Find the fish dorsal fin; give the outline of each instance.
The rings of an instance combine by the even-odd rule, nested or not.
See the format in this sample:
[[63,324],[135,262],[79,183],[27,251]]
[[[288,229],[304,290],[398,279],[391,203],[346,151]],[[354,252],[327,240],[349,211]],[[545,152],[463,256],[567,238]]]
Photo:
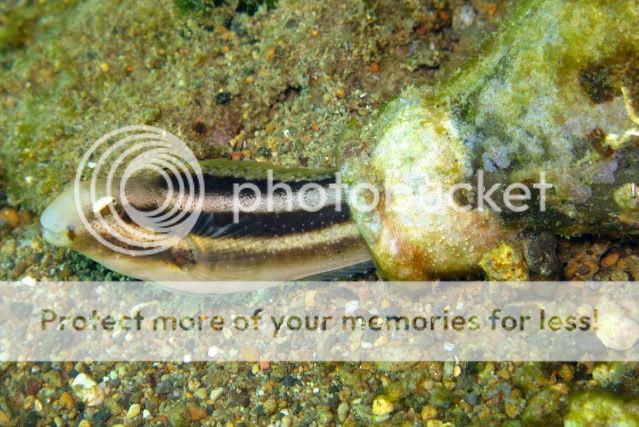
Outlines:
[[212,159],[200,161],[200,166],[204,174],[223,177],[231,177],[242,178],[248,180],[266,179],[268,175],[268,170],[272,171],[274,180],[285,181],[298,181],[327,179],[335,176],[336,169],[318,169],[294,167],[287,167],[277,166],[267,162],[245,161],[235,161],[223,159]]

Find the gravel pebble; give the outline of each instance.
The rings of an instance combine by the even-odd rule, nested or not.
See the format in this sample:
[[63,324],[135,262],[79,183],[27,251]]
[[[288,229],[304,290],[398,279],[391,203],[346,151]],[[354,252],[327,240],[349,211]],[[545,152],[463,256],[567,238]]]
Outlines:
[[131,405],[128,410],[126,416],[128,419],[132,419],[140,415],[141,411],[141,407],[138,403]]

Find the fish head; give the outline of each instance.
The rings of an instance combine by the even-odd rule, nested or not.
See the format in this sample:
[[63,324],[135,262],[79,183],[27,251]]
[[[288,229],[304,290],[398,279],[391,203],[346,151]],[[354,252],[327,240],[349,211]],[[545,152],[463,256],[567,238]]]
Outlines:
[[160,215],[171,211],[171,204],[163,204],[166,195],[155,179],[139,178],[121,188],[119,180],[113,180],[110,184],[110,191],[106,191],[106,182],[100,182],[92,187],[89,182],[68,186],[49,205],[40,217],[43,237],[49,243],[55,246],[72,249],[102,264],[115,271],[137,278],[157,278],[158,274],[169,279],[174,278],[175,263],[171,258],[171,253],[177,253],[177,248],[172,252],[165,249],[185,246],[184,234],[179,227],[169,232],[158,228],[152,221],[148,220],[152,215],[134,216],[131,212],[147,213],[157,211]]
[[73,186],[69,186],[49,204],[40,217],[40,222],[44,239],[49,243],[58,247],[77,249],[81,246],[81,243],[86,241],[87,237],[90,237],[83,225],[80,214],[76,207],[74,199],[74,190]]

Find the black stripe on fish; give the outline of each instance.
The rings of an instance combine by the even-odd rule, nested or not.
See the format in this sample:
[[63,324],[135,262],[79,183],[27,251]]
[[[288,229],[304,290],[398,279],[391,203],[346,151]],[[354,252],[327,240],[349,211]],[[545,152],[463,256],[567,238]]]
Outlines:
[[[248,179],[240,177],[232,177],[203,174],[204,192],[207,196],[214,194],[224,196],[233,196],[235,189],[235,185],[241,186],[251,184],[256,186],[262,194],[268,193],[268,183],[267,179]],[[327,189],[337,181],[333,177],[316,180],[306,180],[288,181],[273,179],[271,184],[275,187],[279,184],[283,184],[289,187],[294,193],[302,189],[305,185],[316,184]],[[187,182],[184,174],[180,174],[180,178],[171,175],[171,184],[174,188],[178,188],[179,181]],[[167,182],[162,177],[158,177],[157,182],[159,190],[168,190]],[[195,194],[199,193],[199,182],[195,177],[191,177],[194,187]],[[285,194],[283,190],[275,188],[274,194],[279,195]]]
[[339,213],[334,205],[329,205],[315,212],[297,211],[263,212],[252,212],[240,213],[236,222],[232,212],[201,212],[191,233],[201,236],[216,237],[269,236],[280,236],[322,229],[331,225],[345,222],[350,220],[350,213],[344,205]]
[[[307,211],[295,204],[289,210],[286,195],[287,191],[275,188],[271,193],[278,199],[276,209],[270,210],[263,205],[249,212],[239,212],[236,220],[233,207],[235,190],[234,185],[251,184],[257,186],[265,202],[269,190],[267,179],[247,179],[239,177],[216,176],[204,173],[205,197],[204,208],[200,214],[191,232],[196,235],[209,237],[280,236],[317,230],[331,225],[345,222],[350,219],[350,213],[346,204],[340,201],[339,207],[334,199],[327,199],[321,209],[314,211]],[[136,192],[131,194],[129,201],[136,209],[147,212],[156,211],[168,193],[168,183],[161,177],[157,177],[144,187],[138,187]],[[304,186],[310,184],[319,185],[324,188],[328,195],[338,190],[328,187],[336,181],[333,177],[316,180],[281,181],[273,180],[273,187],[281,183],[291,189],[291,197],[295,200]],[[164,223],[173,224],[173,220],[179,217],[183,219],[190,217],[189,206],[185,212],[181,208],[169,218],[164,217]],[[251,191],[246,194],[242,192],[237,197],[244,208],[247,199],[254,196]],[[173,189],[179,188],[179,180],[173,176]],[[171,204],[166,211],[155,214],[156,217],[162,216],[175,206]],[[199,192],[196,186],[194,194]]]

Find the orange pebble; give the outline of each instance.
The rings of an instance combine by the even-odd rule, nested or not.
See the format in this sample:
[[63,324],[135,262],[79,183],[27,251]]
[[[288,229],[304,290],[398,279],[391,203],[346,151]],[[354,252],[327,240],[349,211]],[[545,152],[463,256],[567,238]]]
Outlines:
[[191,421],[200,421],[206,418],[207,418],[207,411],[202,408],[195,406],[189,406],[188,408]]
[[20,224],[20,217],[18,213],[15,209],[7,208],[3,210],[2,211],[0,215],[1,218],[5,219],[11,228],[15,228],[19,226]]
[[378,73],[380,70],[380,64],[376,62],[371,64],[370,69],[372,73]]
[[450,20],[450,15],[444,10],[440,10],[438,14],[440,19],[441,20],[446,22]]
[[618,253],[614,252],[603,258],[601,264],[605,267],[610,267],[616,265],[619,260],[620,256]]
[[75,400],[71,394],[65,391],[66,392],[63,392],[59,400],[60,405],[70,411],[71,410],[75,407]]

